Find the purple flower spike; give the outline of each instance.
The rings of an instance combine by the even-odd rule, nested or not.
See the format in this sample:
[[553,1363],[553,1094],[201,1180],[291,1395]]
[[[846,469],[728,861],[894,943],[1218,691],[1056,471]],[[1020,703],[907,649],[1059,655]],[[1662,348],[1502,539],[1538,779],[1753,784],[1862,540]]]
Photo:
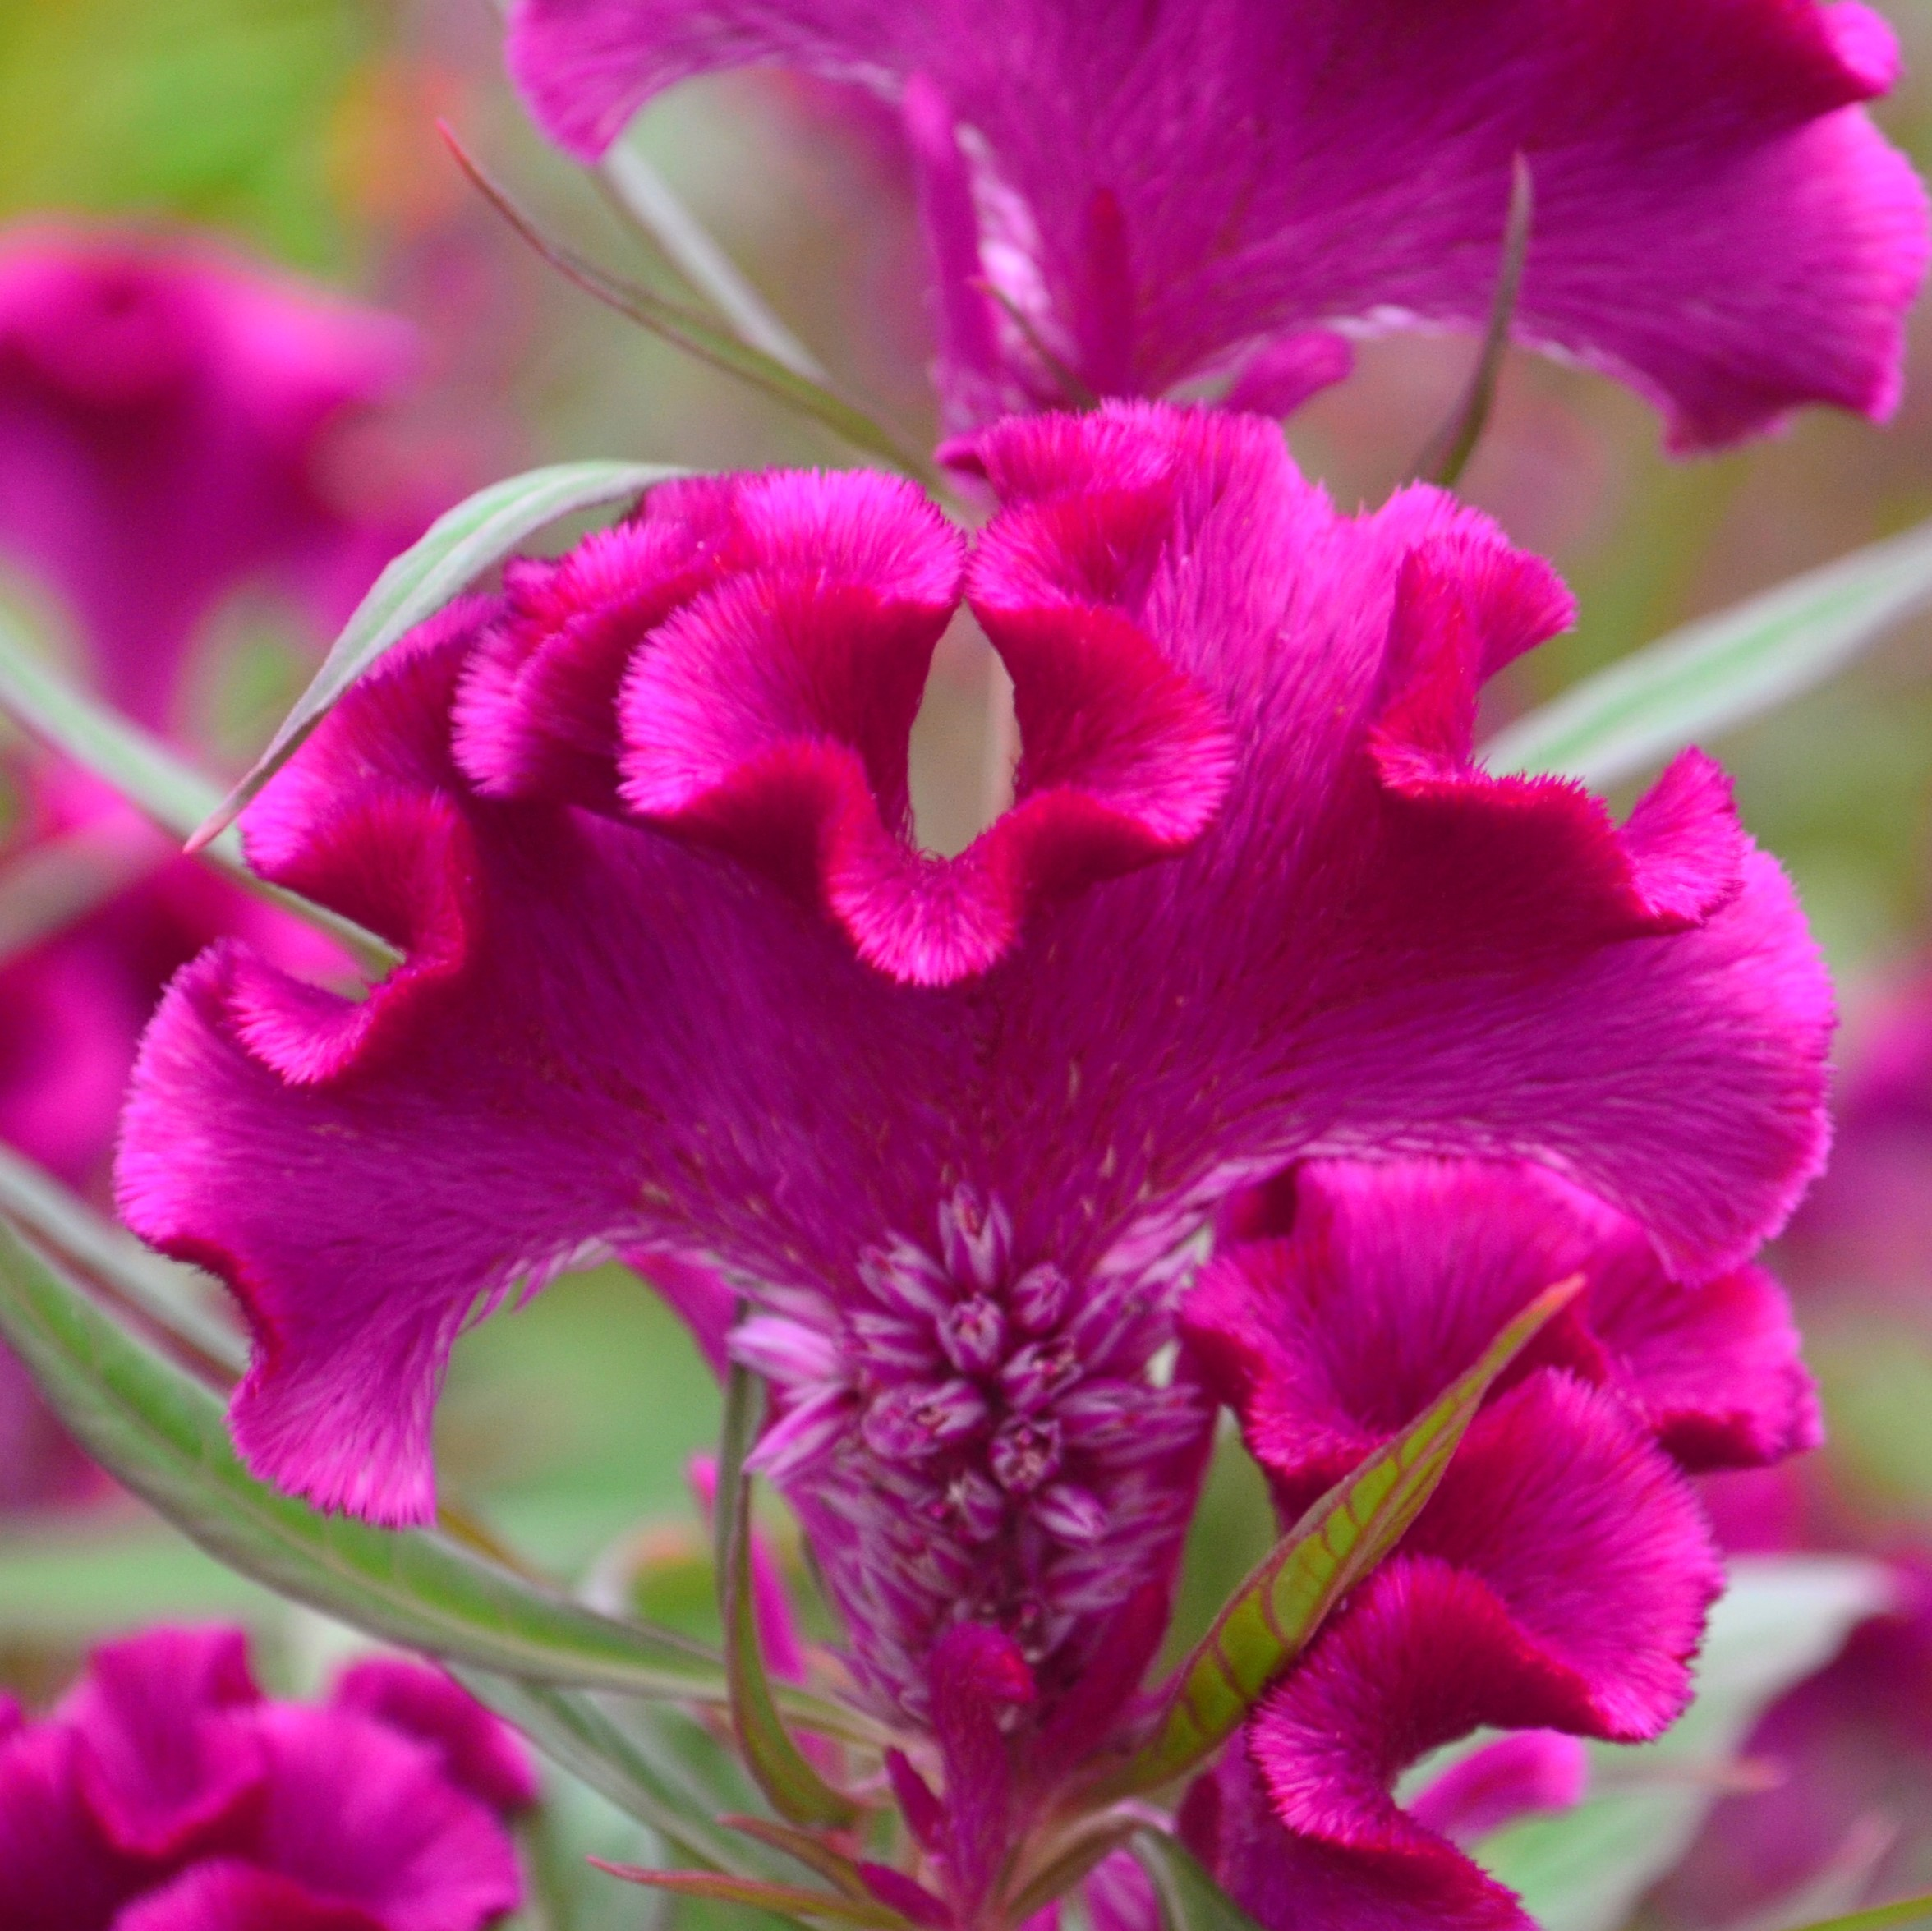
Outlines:
[[102,1647],[67,1700],[48,1719],[0,1726],[0,1864],[7,1931],[481,1931],[520,1902],[522,1887],[506,1818],[535,1800],[535,1777],[518,1742],[446,1677],[410,1662],[375,1659],[354,1666],[321,1708],[267,1702],[253,1683],[239,1630],[157,1630]]
[[[353,689],[244,819],[256,864],[396,940],[407,962],[362,1000],[338,999],[228,945],[182,974],[148,1035],[122,1143],[120,1199],[146,1239],[218,1270],[247,1310],[255,1346],[232,1423],[252,1469],[329,1506],[405,1522],[433,1508],[429,1421],[446,1353],[463,1323],[589,1251],[674,1257],[708,1334],[726,1290],[752,1307],[730,1345],[770,1381],[773,1421],[755,1456],[805,1520],[867,1692],[895,1714],[925,1711],[935,1645],[963,1621],[1010,1638],[1032,1675],[1042,1736],[1131,1627],[1155,1642],[1212,1421],[1173,1316],[1224,1200],[1300,1160],[1397,1152],[1535,1162],[1610,1202],[1704,1299],[1757,1312],[1749,1400],[1734,1411],[1694,1373],[1698,1344],[1651,1317],[1635,1395],[1571,1350],[1616,1408],[1645,1402],[1715,1458],[1797,1428],[1774,1296],[1735,1270],[1786,1212],[1819,1158],[1828,990],[1785,881],[1739,829],[1721,774],[1689,754],[1620,826],[1578,785],[1485,774],[1470,752],[1481,680],[1568,620],[1562,586],[1479,516],[1425,489],[1351,520],[1299,477],[1272,421],[1136,402],[1001,424],[975,447],[1000,510],[972,540],[898,481],[864,474],[738,476],[664,487],[633,519],[445,612]],[[906,738],[932,648],[960,590],[1014,671],[1023,743],[1014,809],[956,859],[920,852],[905,820]],[[1451,1324],[1478,1349],[1516,1304],[1510,1275]],[[1351,1443],[1406,1418],[1344,1412]],[[1346,1384],[1351,1363],[1310,1354],[1307,1368]]]
[[1347,370],[1347,347],[1331,326],[1479,325],[1496,286],[1514,154],[1527,157],[1535,183],[1535,225],[1515,324],[1520,338],[1608,370],[1658,404],[1678,449],[1718,446],[1771,427],[1796,405],[1820,401],[1883,416],[1898,397],[1902,319],[1925,263],[1925,198],[1907,164],[1872,129],[1862,107],[1893,84],[1898,53],[1879,16],[1849,0],[1489,0],[1447,8],[1396,0],[943,0],[914,7],[860,0],[518,0],[508,44],[511,68],[543,125],[580,157],[600,154],[647,98],[693,73],[764,62],[854,84],[899,105],[936,278],[941,389],[954,428],[1093,393],[1159,395],[1189,377],[1231,370],[1242,406],[1284,409]]

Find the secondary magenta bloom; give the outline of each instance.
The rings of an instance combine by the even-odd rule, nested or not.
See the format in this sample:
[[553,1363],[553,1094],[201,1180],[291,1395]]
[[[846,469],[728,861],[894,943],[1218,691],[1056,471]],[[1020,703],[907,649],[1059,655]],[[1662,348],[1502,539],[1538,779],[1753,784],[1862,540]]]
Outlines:
[[[1189,1797],[1183,1827],[1233,1894],[1271,1931],[1309,1923],[1364,1931],[1532,1931],[1530,1919],[1456,1846],[1525,1809],[1576,1800],[1583,1768],[1560,1733],[1635,1741],[1656,1736],[1689,1700],[1688,1664],[1722,1576],[1709,1526],[1684,1471],[1765,1465],[1818,1441],[1816,1405],[1782,1293],[1761,1270],[1747,1267],[1690,1285],[1670,1279],[1638,1228],[1546,1174],[1508,1167],[1399,1163],[1302,1169],[1283,1238],[1236,1246],[1212,1263],[1183,1306],[1182,1328],[1272,1483],[1284,1524],[1424,1409],[1543,1287],[1581,1272],[1586,1291],[1539,1337],[1489,1400],[1415,1526],[1256,1710],[1240,1744]],[[1429,1752],[1486,1726],[1522,1732],[1457,1767],[1405,1811],[1392,1795],[1397,1777]]]
[[[228,944],[180,977],[148,1034],[123,1131],[119,1198],[144,1237],[219,1272],[247,1311],[255,1349],[232,1422],[251,1468],[326,1506],[409,1522],[430,1511],[430,1411],[453,1337],[481,1311],[590,1253],[669,1257],[679,1297],[715,1342],[736,1293],[757,1303],[735,1345],[777,1385],[779,1418],[760,1459],[815,1527],[863,1678],[883,1701],[927,1708],[936,1636],[962,1613],[1014,1641],[1039,1685],[1038,1720],[1166,1587],[1209,1413],[1185,1374],[1162,1375],[1175,1298],[1224,1198],[1302,1157],[1395,1152],[1525,1159],[1563,1172],[1639,1222],[1686,1279],[1733,1270],[1783,1216],[1821,1156],[1828,988],[1785,880],[1743,835],[1716,767],[1686,753],[1621,827],[1576,784],[1487,775],[1469,749],[1480,680],[1568,621],[1570,600],[1548,569],[1439,491],[1406,490],[1373,516],[1339,517],[1264,419],[1132,402],[996,425],[973,453],[1001,508],[971,542],[906,483],[867,472],[738,476],[660,488],[632,519],[444,613],[356,688],[246,817],[256,864],[392,938],[407,962],[360,1002],[303,983]],[[931,654],[962,592],[1014,675],[1023,745],[1013,809],[954,859],[918,851],[908,823],[906,743]]]
[[0,1854],[9,1931],[477,1931],[520,1903],[522,1887],[506,1818],[536,1800],[534,1772],[518,1740],[446,1676],[412,1663],[375,1658],[352,1666],[319,1707],[265,1699],[253,1680],[241,1630],[154,1630],[96,1649],[83,1679],[47,1719],[26,1722],[16,1705],[0,1708]]
[[1536,225],[1515,326],[1521,339],[1608,370],[1656,402],[1679,449],[1720,445],[1768,428],[1798,404],[1823,401],[1883,416],[1898,392],[1902,321],[1926,258],[1925,198],[1908,166],[1873,130],[1861,106],[1892,85],[1898,58],[1890,30],[1866,7],[1795,0],[1494,0],[1447,9],[1391,0],[950,0],[913,7],[872,0],[518,0],[509,41],[512,68],[543,126],[580,157],[599,154],[651,94],[697,72],[766,62],[803,69],[881,94],[901,108],[936,270],[942,395],[953,427],[1068,400],[1068,378],[1097,394],[1160,395],[1194,378],[1232,373],[1241,405],[1281,412],[1347,369],[1347,345],[1332,329],[1479,324],[1493,299],[1513,155],[1525,154],[1535,181]]
[[118,709],[155,729],[170,725],[185,655],[218,601],[252,581],[265,580],[338,621],[390,551],[414,534],[407,522],[424,504],[356,496],[354,475],[325,463],[329,438],[354,411],[393,394],[414,362],[413,333],[400,320],[356,307],[184,238],[32,228],[0,243],[0,555],[30,567],[68,605],[103,692]]

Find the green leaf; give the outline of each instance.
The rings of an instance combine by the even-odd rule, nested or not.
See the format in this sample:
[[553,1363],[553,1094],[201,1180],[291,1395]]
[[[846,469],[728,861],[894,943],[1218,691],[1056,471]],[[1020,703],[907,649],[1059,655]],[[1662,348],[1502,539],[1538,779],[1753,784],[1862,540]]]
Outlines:
[[[19,1354],[62,1420],[94,1457],[209,1552],[278,1591],[391,1642],[521,1678],[629,1691],[637,1695],[723,1703],[729,1694],[721,1660],[702,1645],[668,1631],[607,1618],[431,1532],[384,1530],[350,1518],[325,1516],[256,1481],[242,1469],[228,1443],[220,1402],[209,1389],[122,1329],[23,1237],[0,1224],[0,1336]],[[787,1685],[784,1697],[796,1720],[864,1737],[876,1733],[857,1713]]]
[[874,1928],[872,1931],[910,1931],[906,1920],[881,1903],[813,1890],[805,1887],[746,1879],[716,1874],[654,1870],[636,1866],[602,1864],[599,1867],[626,1881],[683,1895],[761,1908],[788,1916]]
[[628,136],[621,136],[605,153],[598,169],[611,198],[629,219],[651,239],[692,289],[706,299],[742,340],[807,381],[824,384],[828,379],[825,367],[769,306],[723,249]]
[[490,485],[444,514],[417,542],[389,563],[352,616],[316,674],[255,764],[226,797],[191,821],[190,850],[198,850],[217,838],[283,764],[348,689],[393,646],[539,530],[569,514],[637,498],[657,483],[691,473],[672,466],[598,461],[564,463],[532,470]]
[[717,1828],[707,1814],[703,1794],[680,1779],[665,1776],[662,1766],[586,1692],[517,1680],[459,1666],[454,1672],[473,1694],[530,1738],[547,1756],[634,1819],[643,1823],[683,1854],[713,1869],[755,1877],[764,1874],[756,1866],[747,1870],[746,1845],[740,1837]]
[[1480,1359],[1410,1425],[1314,1504],[1230,1600],[1181,1671],[1150,1741],[1101,1787],[1113,1796],[1170,1782],[1196,1766],[1236,1728],[1254,1702],[1313,1637],[1331,1608],[1387,1555],[1428,1501],[1491,1386],[1540,1330],[1581,1290],[1580,1275],[1548,1289],[1502,1329]]
[[209,1278],[153,1253],[120,1228],[104,1220],[42,1170],[0,1144],[0,1209],[70,1262],[110,1287],[117,1294],[200,1354],[215,1367],[237,1378],[246,1367],[246,1349],[238,1333],[214,1313],[201,1290]]
[[1883,1931],[1883,1928],[1920,1922],[1932,1918],[1932,1892],[1820,1921],[1803,1927],[1801,1931]]
[[1568,775],[1601,788],[1654,768],[1694,742],[1711,738],[1824,683],[1907,615],[1932,600],[1932,524],[1922,524],[1898,536],[1864,548],[1716,615],[1695,622],[1632,654],[1506,729],[1484,747],[1483,757],[1493,771]]
[[858,1806],[826,1782],[790,1736],[776,1708],[757,1631],[751,1567],[751,1482],[743,1467],[762,1405],[761,1383],[748,1368],[734,1363],[727,1377],[717,1480],[716,1561],[733,1726],[746,1763],[773,1807],[792,1823],[816,1828],[844,1827],[858,1818]]
[[[159,740],[82,692],[38,655],[18,623],[0,610],[0,707],[35,735],[102,779],[175,839],[186,841],[214,808],[218,788]],[[208,860],[246,888],[334,937],[369,969],[385,972],[401,961],[394,947],[342,916],[262,879],[247,867],[237,834],[206,840]]]
[[1888,1574],[1878,1565],[1842,1557],[1740,1558],[1732,1565],[1730,1586],[1713,1611],[1695,1669],[1698,1694],[1686,1716],[1658,1742],[1638,1747],[1592,1745],[1590,1792],[1580,1805],[1564,1813],[1527,1819],[1481,1842],[1474,1852],[1479,1862],[1519,1893],[1543,1931],[1617,1931],[1649,1887],[1675,1865],[1690,1845],[1710,1807],[1724,1791],[1730,1763],[1761,1712],[1782,1693],[1831,1661],[1854,1624],[1888,1607],[1893,1596]]
[[550,237],[471,157],[446,125],[440,131],[465,173],[513,230],[539,255],[577,287],[660,338],[821,425],[859,453],[886,462],[933,490],[942,486],[934,468],[853,402],[713,321],[710,316],[615,277]]
[[1534,204],[1533,176],[1525,157],[1520,151],[1514,156],[1511,194],[1506,210],[1500,264],[1488,323],[1474,371],[1454,410],[1416,460],[1414,475],[1447,490],[1456,486],[1479,442],[1491,413],[1516,306],[1530,234]]
[[1152,1879],[1159,1897],[1166,1931],[1259,1931],[1254,1920],[1226,1894],[1194,1856],[1173,1836],[1147,1829],[1134,1842],[1133,1851]]

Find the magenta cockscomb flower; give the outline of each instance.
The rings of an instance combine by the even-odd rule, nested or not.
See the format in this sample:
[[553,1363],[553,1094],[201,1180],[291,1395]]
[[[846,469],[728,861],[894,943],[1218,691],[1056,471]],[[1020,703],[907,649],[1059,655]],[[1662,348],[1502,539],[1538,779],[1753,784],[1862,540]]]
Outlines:
[[519,1904],[522,1887],[506,1818],[536,1800],[534,1772],[517,1740],[445,1676],[414,1664],[375,1659],[352,1667],[320,1707],[265,1700],[252,1680],[240,1630],[162,1629],[102,1646],[64,1702],[45,1720],[25,1721],[16,1706],[0,1712],[0,1856],[8,1931],[479,1931]]
[[[302,984],[236,945],[215,949],[177,979],[143,1047],[117,1176],[128,1221],[154,1244],[217,1269],[248,1312],[255,1355],[232,1418],[251,1466],[325,1506],[411,1522],[432,1509],[429,1418],[452,1340],[479,1313],[589,1253],[668,1257],[680,1300],[715,1340],[735,1294],[754,1306],[733,1343],[778,1393],[760,1460],[810,1523],[862,1679],[889,1706],[936,1708],[938,1638],[962,1616],[1017,1646],[1042,1733],[1088,1667],[1153,1641],[1209,1415],[1188,1370],[1169,1370],[1173,1304],[1227,1195],[1305,1156],[1400,1152],[1518,1158],[1562,1171],[1638,1221],[1686,1278],[1733,1270],[1782,1216],[1821,1156],[1828,989],[1785,881],[1743,835],[1716,767],[1687,753],[1619,827],[1578,785],[1487,775],[1469,749],[1479,681],[1567,622],[1570,601],[1549,571],[1440,492],[1417,488],[1353,520],[1299,476],[1270,421],[1125,403],[998,425],[973,452],[1000,509],[971,543],[905,483],[865,472],[742,476],[662,487],[632,519],[430,623],[352,692],[246,817],[260,868],[393,938],[407,961],[360,1002]],[[907,738],[933,646],[962,593],[1014,675],[1023,745],[1013,808],[955,858],[917,848],[907,807]]]
[[[1235,1248],[1213,1262],[1184,1303],[1181,1326],[1214,1386],[1233,1405],[1287,1522],[1434,1400],[1497,1329],[1553,1279],[1581,1273],[1585,1294],[1540,1336],[1479,1416],[1438,1490],[1394,1556],[1355,1595],[1250,1720],[1243,1743],[1189,1798],[1183,1826],[1231,1892],[1271,1931],[1312,1922],[1346,1928],[1531,1927],[1520,1907],[1457,1846],[1528,1810],[1576,1800],[1583,1768],[1564,1734],[1635,1741],[1656,1736],[1689,1700],[1688,1665],[1722,1577],[1709,1527],[1684,1471],[1765,1465],[1817,1441],[1816,1404],[1782,1293],[1754,1267],[1686,1285],[1669,1278],[1637,1228],[1547,1175],[1503,1166],[1343,1164],[1303,1170],[1285,1237]],[[1392,1794],[1399,1775],[1428,1754],[1487,1726],[1522,1733],[1457,1766],[1405,1810]]]
[[575,154],[596,156],[657,90],[702,71],[771,62],[853,83],[899,105],[918,177],[937,287],[941,385],[953,426],[1092,393],[1159,395],[1191,379],[1230,371],[1240,405],[1281,412],[1347,369],[1345,327],[1472,326],[1491,307],[1515,154],[1525,156],[1535,180],[1535,229],[1515,324],[1520,338],[1609,370],[1657,402],[1680,449],[1719,445],[1767,428],[1796,405],[1823,401],[1882,416],[1898,393],[1902,320],[1925,260],[1924,197],[1908,166],[1876,135],[1862,107],[1891,85],[1898,63],[1890,30],[1865,7],[1794,0],[1494,0],[1452,8],[1361,0],[956,0],[909,7],[881,0],[518,0],[509,44],[512,67],[543,125]]
[[255,579],[269,581],[338,620],[427,504],[357,502],[347,469],[331,473],[324,462],[326,435],[351,411],[391,395],[414,360],[407,325],[235,261],[205,241],[35,228],[0,241],[0,558],[35,572],[68,607],[104,694],[121,710],[154,729],[170,724],[186,652],[220,600]]

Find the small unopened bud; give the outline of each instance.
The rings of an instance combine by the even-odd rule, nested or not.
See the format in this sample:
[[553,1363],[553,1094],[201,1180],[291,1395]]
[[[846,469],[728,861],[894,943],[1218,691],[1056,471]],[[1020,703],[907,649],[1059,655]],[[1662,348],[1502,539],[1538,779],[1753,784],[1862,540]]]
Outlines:
[[1023,1331],[1037,1336],[1053,1329],[1065,1317],[1072,1297],[1072,1283],[1060,1268],[1047,1262],[1027,1269],[1014,1283],[1008,1294],[1008,1305],[1014,1322]]
[[947,1357],[963,1374],[987,1373],[999,1363],[1003,1355],[1005,1339],[1005,1319],[998,1304],[984,1294],[976,1294],[950,1308],[937,1323],[938,1336]]
[[1027,1494],[1038,1488],[1058,1470],[1060,1456],[1060,1436],[1056,1423],[1014,1418],[1004,1424],[993,1438],[988,1457],[994,1477],[1009,1493]]
[[1035,1519],[1056,1541],[1083,1547],[1097,1542],[1106,1533],[1109,1523],[1108,1512],[1099,1499],[1089,1492],[1071,1484],[1059,1483],[1042,1491],[1031,1505]]

